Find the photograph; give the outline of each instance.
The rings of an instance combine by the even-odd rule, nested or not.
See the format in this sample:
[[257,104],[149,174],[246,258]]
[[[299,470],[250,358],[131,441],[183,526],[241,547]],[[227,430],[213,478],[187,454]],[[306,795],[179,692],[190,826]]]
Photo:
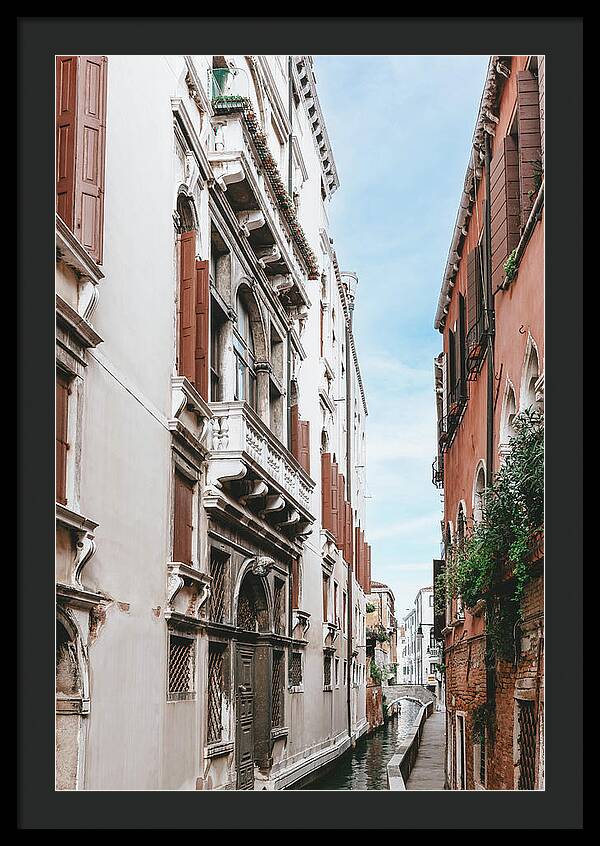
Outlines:
[[316,54],[312,55],[55,55],[55,513],[55,791],[545,791],[544,673],[545,55],[429,55]]

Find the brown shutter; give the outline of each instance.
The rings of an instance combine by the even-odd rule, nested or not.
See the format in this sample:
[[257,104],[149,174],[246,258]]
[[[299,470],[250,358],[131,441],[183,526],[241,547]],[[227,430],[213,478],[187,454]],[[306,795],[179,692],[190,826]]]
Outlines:
[[292,577],[291,596],[292,608],[296,609],[299,608],[299,559],[297,558],[292,558],[291,573]]
[[343,551],[345,544],[345,525],[346,521],[345,506],[345,479],[342,474],[338,474],[338,519],[337,542],[337,548]]
[[344,505],[345,519],[345,535],[344,558],[350,566],[352,563],[352,543],[353,539],[352,514],[352,510],[351,505],[346,501]]
[[[481,316],[482,303],[481,288],[481,264],[479,246],[468,253],[467,260],[467,331],[470,333],[473,328],[477,323]],[[470,337],[476,340],[471,334]]]
[[458,298],[459,305],[458,326],[458,359],[459,381],[459,387],[460,399],[465,399],[467,392],[467,374],[466,351],[466,314],[465,299],[463,295],[459,293]]
[[456,338],[455,333],[449,329],[448,336],[448,410],[457,399],[456,392],[456,381],[457,377],[456,372]]
[[193,517],[192,511],[193,495],[193,483],[176,471],[175,478],[174,514],[173,560],[190,565],[192,564],[192,551]]
[[56,61],[56,210],[68,227],[73,231],[74,181],[76,129],[77,85],[77,74],[78,56],[57,56]]
[[195,383],[195,368],[196,328],[195,310],[196,298],[196,275],[195,268],[196,230],[185,232],[180,236],[180,264],[179,268],[180,280],[179,303],[179,356],[178,369],[179,375],[187,377],[190,381]]
[[209,351],[210,335],[209,312],[209,263],[205,260],[196,260],[196,302],[195,363],[194,368],[196,389],[207,402],[209,398],[208,388],[209,384]]
[[56,379],[56,500],[62,504],[66,504],[67,454],[69,448],[68,439],[68,412],[69,382],[67,378],[59,373]]
[[299,415],[298,404],[293,404],[290,411],[291,417],[290,450],[293,456],[299,461]]
[[534,180],[536,162],[541,161],[540,107],[538,78],[529,71],[520,71],[517,75],[517,97],[519,148],[519,169],[521,220],[521,227],[525,226],[534,201],[533,197],[528,194],[535,191]]
[[302,468],[310,475],[310,422],[299,420],[298,447],[299,451],[298,460]]
[[491,222],[491,253],[492,290],[496,290],[504,278],[504,263],[518,243],[520,235],[519,182],[518,152],[515,140],[511,135],[499,140],[499,149],[492,159],[490,166]]
[[339,529],[339,476],[337,463],[332,463],[331,468],[330,496],[331,498],[331,530],[337,541]]
[[367,547],[367,567],[366,578],[365,593],[369,594],[371,590],[371,556],[372,550],[370,544]]
[[331,485],[331,467],[332,465],[330,453],[321,453],[321,482],[322,504],[322,527],[332,532],[331,497],[330,487]]
[[77,113],[74,206],[74,234],[96,262],[101,264],[103,255],[104,182],[107,69],[106,56],[80,56],[77,77]]
[[354,539],[355,567],[354,566],[356,582],[360,582],[360,550],[361,532],[359,527],[357,525],[354,532]]

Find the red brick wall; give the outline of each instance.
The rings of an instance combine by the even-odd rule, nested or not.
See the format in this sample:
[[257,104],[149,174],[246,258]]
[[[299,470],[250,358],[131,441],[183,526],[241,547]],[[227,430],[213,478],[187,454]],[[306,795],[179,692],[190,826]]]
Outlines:
[[383,724],[382,691],[381,685],[367,685],[366,692],[366,713],[370,731]]

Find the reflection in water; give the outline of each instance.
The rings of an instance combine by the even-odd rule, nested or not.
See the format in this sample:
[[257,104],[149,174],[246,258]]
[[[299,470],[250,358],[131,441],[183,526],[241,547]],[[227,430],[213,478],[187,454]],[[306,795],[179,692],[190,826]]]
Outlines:
[[355,749],[347,752],[338,760],[332,770],[300,789],[313,790],[387,790],[387,764],[396,751],[402,739],[413,724],[420,708],[418,703],[407,700],[402,700],[400,715],[387,721],[385,725],[370,735],[364,736],[358,741]]

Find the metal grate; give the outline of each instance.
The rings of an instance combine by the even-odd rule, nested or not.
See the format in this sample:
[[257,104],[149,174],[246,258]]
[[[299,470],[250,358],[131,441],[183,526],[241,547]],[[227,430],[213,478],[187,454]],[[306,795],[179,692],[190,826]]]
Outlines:
[[273,658],[272,685],[272,727],[279,727],[283,725],[283,691],[284,669],[284,653],[281,651],[273,651]]
[[246,591],[240,594],[238,602],[238,616],[237,623],[240,628],[250,631],[256,631],[257,623],[257,611],[255,602],[253,597]]
[[480,750],[479,773],[479,780],[481,785],[485,786],[486,770],[486,732],[485,728],[481,730],[480,737]]
[[210,619],[214,622],[223,622],[225,613],[225,597],[226,567],[227,559],[219,555],[213,550],[211,556],[211,561],[210,570],[212,578],[210,604]]
[[519,701],[519,777],[518,790],[533,790],[535,786],[535,766],[536,730],[535,703],[530,701]]
[[324,686],[331,686],[331,665],[332,661],[331,654],[327,653],[324,653]]
[[194,674],[195,644],[193,639],[171,634],[169,640],[168,688],[168,699],[182,699],[191,698],[194,693]]
[[208,707],[207,730],[207,740],[209,744],[219,742],[222,738],[222,708],[223,686],[223,647],[210,643],[209,647],[208,668]]
[[301,686],[303,681],[302,672],[302,652],[292,652],[290,659],[289,676],[289,684],[294,687]]
[[284,583],[280,580],[276,578],[274,588],[274,630],[276,634],[285,634],[284,601]]

